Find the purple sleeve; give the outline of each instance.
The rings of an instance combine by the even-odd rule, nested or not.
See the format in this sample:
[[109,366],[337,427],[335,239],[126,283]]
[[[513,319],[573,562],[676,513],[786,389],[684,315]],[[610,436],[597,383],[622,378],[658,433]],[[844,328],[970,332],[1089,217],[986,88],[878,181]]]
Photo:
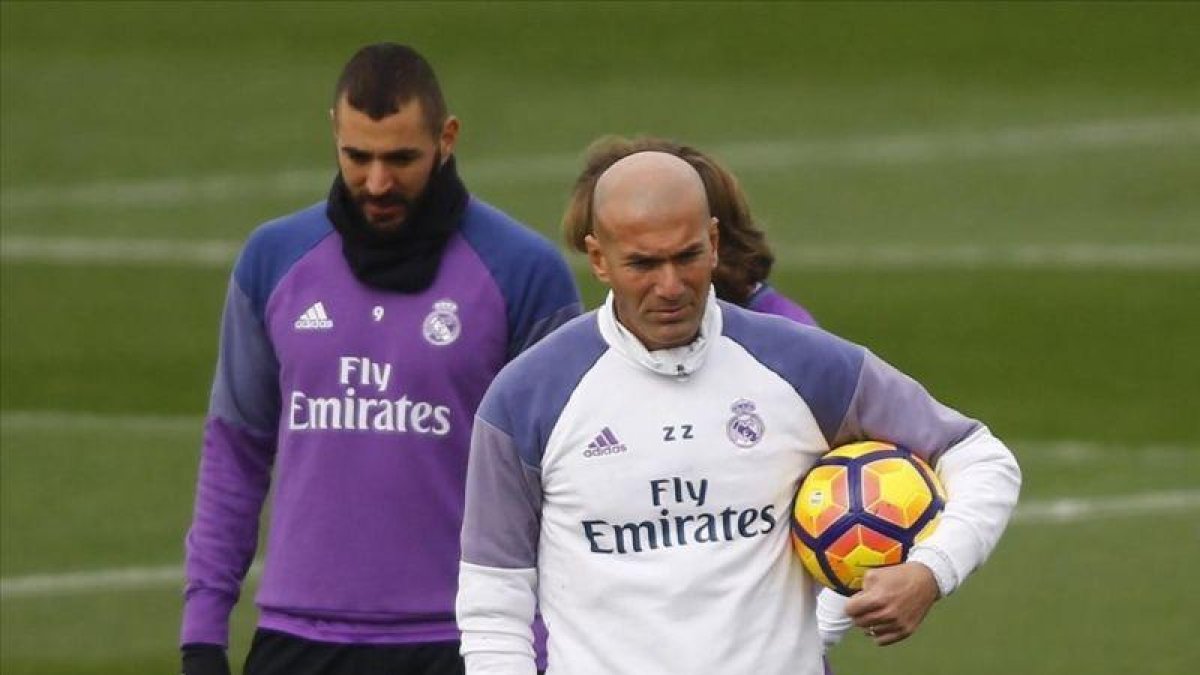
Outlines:
[[534,344],[539,340],[580,314],[581,306],[580,301],[576,301],[571,304],[552,309],[550,313],[530,323],[526,330],[519,334],[513,345],[514,352],[510,356],[515,356]]
[[547,239],[482,201],[472,197],[462,224],[462,234],[488,268],[506,303],[509,333],[508,360],[512,359],[557,328],[581,313],[581,299],[569,268],[559,252]]
[[739,344],[763,365],[789,383],[809,407],[824,437],[832,448],[835,434],[842,424],[853,397],[865,349],[822,330],[780,317],[742,308],[722,301],[724,335]]
[[813,316],[803,307],[782,294],[769,285],[763,284],[750,298],[746,304],[747,308],[757,312],[784,317],[805,325],[816,326],[818,325]]
[[512,329],[509,353],[510,359],[521,353],[564,324],[581,314],[582,304],[572,273],[560,253],[538,236],[532,240],[527,252],[526,273],[509,280],[506,294],[509,299],[509,312]]
[[260,512],[269,487],[279,409],[277,362],[263,325],[246,294],[235,281],[231,281],[222,322],[218,364],[204,430],[192,525],[186,539],[185,585],[181,643],[227,644],[229,615],[240,594],[241,584],[255,553]]
[[917,382],[870,352],[865,350],[856,388],[844,417],[830,447],[861,440],[876,440],[899,444],[922,456],[932,464],[946,450],[981,428],[982,424],[938,402]]
[[898,443],[934,462],[942,452],[981,428],[982,424],[939,403],[918,383],[864,348],[819,329],[726,305],[724,331],[727,336],[742,345],[758,360],[790,384],[808,405],[831,448],[862,440],[873,440]]

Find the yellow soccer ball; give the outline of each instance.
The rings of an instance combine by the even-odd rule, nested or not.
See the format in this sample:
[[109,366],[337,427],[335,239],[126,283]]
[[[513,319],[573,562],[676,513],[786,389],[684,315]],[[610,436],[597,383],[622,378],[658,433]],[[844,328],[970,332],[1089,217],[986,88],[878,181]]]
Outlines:
[[870,568],[897,564],[904,561],[912,547],[932,533],[945,506],[945,491],[933,470],[918,456],[898,445],[873,440],[840,446],[819,459],[802,481],[793,504],[791,524],[792,543],[805,569],[820,583],[844,595],[851,595],[861,589],[864,575]]

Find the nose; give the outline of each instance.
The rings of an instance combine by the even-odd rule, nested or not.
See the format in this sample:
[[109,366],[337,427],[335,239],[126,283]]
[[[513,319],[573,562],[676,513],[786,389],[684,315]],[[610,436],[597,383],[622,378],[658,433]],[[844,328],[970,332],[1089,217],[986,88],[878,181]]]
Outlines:
[[393,181],[390,173],[384,163],[379,161],[375,161],[369,164],[365,186],[368,193],[376,196],[385,194],[393,188]]
[[665,299],[672,300],[678,299],[683,295],[685,288],[679,269],[674,264],[667,264],[662,266],[656,285],[656,290],[659,296]]

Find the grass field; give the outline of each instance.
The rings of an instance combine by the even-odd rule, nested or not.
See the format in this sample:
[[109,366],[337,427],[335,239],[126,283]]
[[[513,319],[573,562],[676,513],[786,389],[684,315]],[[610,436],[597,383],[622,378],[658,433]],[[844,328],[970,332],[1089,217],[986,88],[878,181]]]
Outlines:
[[[941,602],[916,638],[882,651],[853,634],[831,654],[838,674],[1184,673],[1200,659],[1193,626],[1200,588],[1191,570],[1200,556],[1200,55],[1200,6],[1189,4],[402,4],[63,4],[2,2],[0,11],[0,670],[7,675],[171,673],[176,666],[182,538],[190,513],[199,431],[213,365],[217,318],[233,250],[255,224],[321,199],[333,170],[326,108],[338,67],[362,43],[385,39],[411,42],[430,56],[464,128],[459,151],[463,175],[474,192],[552,235],[583,147],[600,133],[655,133],[687,140],[723,158],[738,173],[780,257],[774,283],[810,308],[826,327],[870,347],[928,385],[941,399],[985,420],[1013,447],[1026,470],[1022,509],[990,562],[958,594]],[[235,616],[233,656],[243,655],[255,620],[248,597]],[[601,290],[580,271],[590,304]]]

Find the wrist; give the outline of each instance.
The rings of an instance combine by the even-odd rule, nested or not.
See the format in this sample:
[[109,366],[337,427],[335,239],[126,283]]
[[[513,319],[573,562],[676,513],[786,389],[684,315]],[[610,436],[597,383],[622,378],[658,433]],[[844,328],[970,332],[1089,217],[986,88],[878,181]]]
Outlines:
[[182,671],[183,675],[230,675],[230,670],[225,649],[222,645],[203,643],[188,643],[181,646]]
[[908,556],[907,562],[916,564],[927,572],[935,595],[935,599],[946,596],[953,592],[958,584],[957,576],[951,563],[946,556],[936,549],[924,547],[915,547]]

